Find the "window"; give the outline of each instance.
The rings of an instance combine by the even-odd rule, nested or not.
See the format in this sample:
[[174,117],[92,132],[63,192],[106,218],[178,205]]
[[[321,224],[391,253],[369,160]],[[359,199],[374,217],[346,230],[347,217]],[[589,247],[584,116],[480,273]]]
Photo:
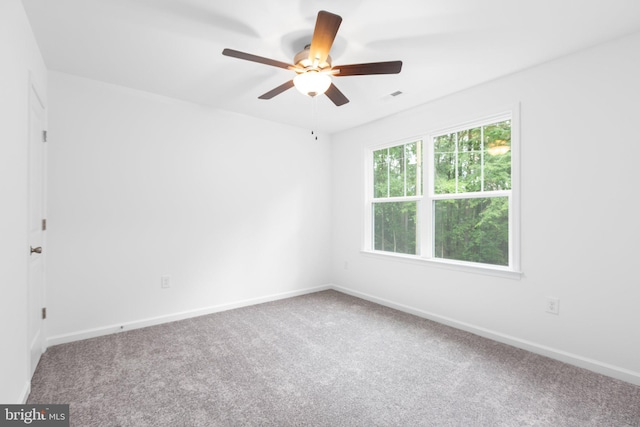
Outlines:
[[418,258],[441,261],[462,265],[479,265],[498,269],[517,270],[518,266],[515,240],[517,236],[514,212],[512,114],[493,117],[473,124],[434,133],[426,137],[408,142],[386,146],[369,151],[370,163],[367,193],[367,226],[369,230],[365,249],[376,252],[412,255]]
[[417,228],[417,221],[418,203],[421,199],[422,193],[422,141],[413,142],[373,151],[373,200],[372,204],[373,228],[373,246],[375,250],[385,251],[409,254],[417,254],[418,245]]

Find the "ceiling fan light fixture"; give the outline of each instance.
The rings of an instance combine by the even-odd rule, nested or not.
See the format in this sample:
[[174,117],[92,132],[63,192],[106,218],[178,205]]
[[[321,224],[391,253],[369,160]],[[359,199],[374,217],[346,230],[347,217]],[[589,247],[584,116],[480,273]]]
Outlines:
[[332,83],[329,75],[315,70],[310,70],[297,75],[293,80],[295,87],[303,94],[312,97],[325,93]]

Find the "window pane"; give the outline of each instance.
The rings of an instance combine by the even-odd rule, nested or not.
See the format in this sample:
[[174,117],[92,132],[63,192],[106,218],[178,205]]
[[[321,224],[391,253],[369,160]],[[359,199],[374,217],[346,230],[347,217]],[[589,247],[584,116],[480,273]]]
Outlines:
[[460,153],[471,152],[479,152],[481,149],[481,128],[479,127],[458,132],[458,150]]
[[458,193],[471,192],[477,192],[482,191],[482,156],[480,151],[474,151],[472,152],[461,152],[458,156]]
[[445,194],[456,193],[456,166],[457,162],[456,153],[456,146],[457,134],[453,133],[452,134],[444,135],[434,138],[434,188],[435,194]]
[[390,202],[386,203],[373,203],[374,250],[410,254],[416,254],[417,244],[417,223],[416,219],[417,211],[417,202]]
[[385,149],[374,151],[373,156],[374,166],[373,164],[374,172],[374,197],[378,198],[381,197],[388,197],[388,172],[387,161],[388,149]]
[[508,197],[496,197],[494,198],[477,198],[434,201],[434,257],[439,258],[507,266],[509,265],[509,246]]
[[457,193],[472,192],[482,191],[482,160],[481,149],[482,145],[481,130],[479,127],[458,132],[458,176]]
[[484,187],[485,191],[506,190],[511,189],[511,120],[501,122],[489,125],[484,127],[485,151],[485,169],[484,173],[485,179]]
[[406,196],[413,196],[422,195],[422,158],[421,160],[422,152],[422,141],[418,141],[405,145],[406,175]]
[[485,155],[485,170],[484,191],[511,190],[511,153],[509,152],[493,155]]
[[404,185],[405,181],[405,172],[404,149],[404,145],[390,147],[389,150],[388,160],[389,164],[389,197],[403,197],[405,189]]

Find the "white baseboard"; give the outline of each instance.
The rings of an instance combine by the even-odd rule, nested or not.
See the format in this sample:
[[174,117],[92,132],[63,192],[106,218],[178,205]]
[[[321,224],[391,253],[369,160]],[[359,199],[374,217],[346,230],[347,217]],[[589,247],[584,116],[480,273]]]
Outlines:
[[315,287],[280,293],[228,303],[187,311],[181,312],[114,325],[90,329],[49,337],[46,340],[47,347],[111,334],[186,319],[229,310],[293,297],[321,291],[331,289],[329,285]]
[[[91,329],[49,337],[46,341],[47,347],[61,344],[106,335],[123,331],[136,329],[200,316],[253,305],[331,289],[366,300],[456,328],[490,339],[554,359],[633,384],[640,385],[640,373],[629,370],[529,341],[432,313],[372,295],[333,284],[328,284],[322,286],[264,296],[188,311],[182,312],[115,325]],[[23,394],[25,401],[29,394],[29,383]]]
[[465,331],[544,356],[633,384],[640,385],[640,373],[563,351],[477,326],[446,317],[427,312],[422,310],[365,293],[336,285],[330,285],[331,289],[391,308],[411,314]]
[[26,404],[28,398],[30,394],[31,389],[31,385],[30,381],[26,381],[25,385],[18,401],[22,404]]

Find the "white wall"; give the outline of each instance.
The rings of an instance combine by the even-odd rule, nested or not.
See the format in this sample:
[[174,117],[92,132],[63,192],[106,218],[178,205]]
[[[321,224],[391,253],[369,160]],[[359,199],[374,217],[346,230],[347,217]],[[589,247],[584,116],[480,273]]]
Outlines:
[[42,95],[46,95],[46,70],[23,9],[19,0],[3,0],[0,4],[0,97],[0,338],[2,342],[0,353],[0,403],[20,403],[26,398],[29,388],[29,357],[27,339],[27,262],[29,251],[27,237],[28,112],[28,100],[30,77]]
[[[134,327],[308,291],[330,283],[330,139],[312,140],[308,131],[50,71],[49,189],[48,250],[48,337],[51,344],[112,332],[121,325]],[[171,275],[172,287],[161,289],[161,275]]]
[[[637,206],[640,141],[638,122],[640,115],[640,35],[636,34],[439,100],[386,119],[333,136],[333,281],[348,291],[507,342],[640,384],[640,281],[637,267],[640,232]],[[521,102],[522,256],[523,276],[520,280],[453,271],[429,265],[418,265],[361,254],[363,199],[363,147],[417,135],[428,130],[465,121],[477,115]],[[560,316],[549,315],[543,310],[546,295],[560,298]]]

